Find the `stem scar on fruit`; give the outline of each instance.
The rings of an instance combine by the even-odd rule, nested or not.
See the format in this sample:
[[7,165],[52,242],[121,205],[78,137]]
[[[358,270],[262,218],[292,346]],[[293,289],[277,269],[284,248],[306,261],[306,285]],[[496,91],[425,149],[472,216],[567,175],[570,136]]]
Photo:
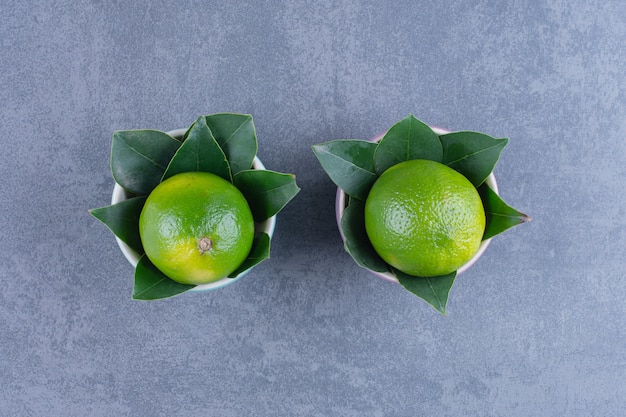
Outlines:
[[199,249],[201,255],[212,249],[213,243],[211,239],[206,237],[204,237],[198,240],[198,251]]

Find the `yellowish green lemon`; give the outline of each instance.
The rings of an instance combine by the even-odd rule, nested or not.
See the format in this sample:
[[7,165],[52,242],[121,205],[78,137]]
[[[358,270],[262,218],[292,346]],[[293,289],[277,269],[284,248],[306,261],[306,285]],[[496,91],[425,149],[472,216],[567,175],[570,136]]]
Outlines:
[[407,274],[424,277],[446,275],[456,270],[472,258],[479,248],[485,228],[485,213],[479,194],[470,181],[458,172],[440,163],[427,160],[409,160],[391,167],[378,178],[370,191],[365,203],[365,223],[367,235],[375,250],[386,263]]
[[180,283],[200,285],[216,281],[227,276],[243,263],[250,252],[254,235],[254,223],[252,213],[244,196],[234,185],[218,176],[204,172],[188,172],[175,175],[160,183],[148,196],[140,216],[139,225],[140,236],[146,255],[155,266],[168,277]]

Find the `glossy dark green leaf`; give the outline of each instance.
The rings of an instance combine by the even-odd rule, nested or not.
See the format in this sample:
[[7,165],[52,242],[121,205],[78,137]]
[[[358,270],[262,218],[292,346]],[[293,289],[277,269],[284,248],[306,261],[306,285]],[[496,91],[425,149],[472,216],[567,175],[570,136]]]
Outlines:
[[268,234],[260,232],[256,235],[254,239],[251,251],[248,257],[234,272],[229,275],[229,278],[234,278],[258,264],[264,260],[270,258],[270,238]]
[[143,249],[139,233],[139,218],[146,199],[146,196],[131,198],[109,206],[93,209],[88,212],[103,223],[121,240],[138,253],[143,253]]
[[184,135],[180,138],[181,142],[185,143],[184,142],[187,138],[192,130],[195,124],[195,122],[190,126],[189,126],[183,134]]
[[287,174],[266,170],[244,170],[235,175],[233,179],[234,185],[242,192],[249,204],[254,217],[255,221],[261,222],[271,217],[279,212],[300,190],[296,183],[295,178],[292,174]]
[[497,139],[482,133],[474,132],[455,132],[439,136],[443,147],[443,163],[461,173],[465,176],[477,187],[482,184],[492,171],[496,164],[502,151],[508,142],[507,138]]
[[376,169],[379,175],[392,166],[404,161],[418,159],[426,159],[441,162],[443,153],[441,142],[433,130],[427,125],[417,119],[411,114],[391,127],[381,140],[375,152],[374,158]]
[[171,279],[165,275],[152,264],[145,254],[140,259],[135,270],[133,294],[132,298],[136,300],[151,300],[167,298],[183,293],[195,287],[194,285],[181,284]]
[[389,272],[389,266],[375,251],[369,240],[365,230],[364,209],[365,203],[359,200],[351,200],[350,204],[345,210],[341,219],[341,228],[346,239],[344,246],[347,251],[358,265],[364,268],[378,272]]
[[206,116],[206,123],[228,159],[231,167],[232,175],[244,170],[250,169],[258,148],[256,133],[253,119],[251,115],[228,113],[219,113]]
[[454,283],[456,276],[456,271],[447,275],[434,277],[417,277],[408,275],[395,269],[392,271],[398,279],[399,283],[406,289],[415,295],[423,299],[436,310],[445,315],[450,290]]
[[488,239],[514,226],[530,221],[530,217],[520,212],[506,204],[485,182],[478,189],[480,195],[484,206],[486,217],[486,225],[483,240]]
[[225,154],[213,136],[211,131],[208,127],[204,116],[200,116],[189,130],[184,141],[171,160],[163,176],[163,180],[180,173],[187,172],[210,172],[232,182],[230,166]]
[[169,162],[182,143],[163,132],[152,130],[129,130],[127,131],[116,131],[113,136],[111,155],[111,168],[113,177],[117,183],[127,190],[139,195],[147,195],[159,184]]
[[374,164],[374,152],[378,144],[362,140],[335,140],[324,143],[312,146],[312,148],[322,167],[336,185],[352,197],[365,200],[371,187],[378,177]]

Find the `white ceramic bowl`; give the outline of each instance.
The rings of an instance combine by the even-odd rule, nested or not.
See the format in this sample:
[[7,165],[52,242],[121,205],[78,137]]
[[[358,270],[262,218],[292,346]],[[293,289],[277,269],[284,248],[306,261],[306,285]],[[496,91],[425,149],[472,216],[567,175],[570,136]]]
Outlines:
[[[336,208],[335,206],[337,224],[342,239],[345,243],[345,237],[341,228],[341,218],[347,206],[347,196],[342,189],[338,188],[336,195]],[[457,270],[457,275],[463,273],[473,265],[482,255],[490,243],[491,239],[487,239],[482,241],[476,254],[466,263]],[[388,272],[384,273],[368,270],[368,271],[377,276],[388,281],[398,283],[397,278],[392,273]],[[497,194],[499,193],[495,176],[492,173],[487,177],[486,182],[493,191]],[[441,128],[433,127],[432,129],[438,134],[445,134],[450,132]],[[384,135],[383,133],[369,140],[373,142],[378,142]]]
[[[203,291],[217,289],[232,283],[238,280],[246,274],[249,270],[243,272],[234,278],[226,278],[210,283],[196,286],[189,291]],[[141,255],[132,249],[116,236],[117,243],[129,263],[135,267],[140,259]],[[274,216],[261,223],[255,223],[256,232],[261,231],[272,237],[275,228],[276,220],[276,216]],[[131,197],[120,185],[116,183],[113,190],[112,199],[112,205]],[[171,136],[177,138],[181,138],[187,129],[177,129],[167,132]],[[252,167],[258,170],[266,170],[259,158],[255,157]]]

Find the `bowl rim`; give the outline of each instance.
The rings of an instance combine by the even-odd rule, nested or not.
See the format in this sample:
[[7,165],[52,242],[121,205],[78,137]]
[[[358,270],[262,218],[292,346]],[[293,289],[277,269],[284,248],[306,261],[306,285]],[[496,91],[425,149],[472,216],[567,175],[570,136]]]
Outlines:
[[[217,289],[233,283],[247,274],[251,268],[232,278],[226,277],[214,282],[206,284],[198,285],[188,291],[204,291]],[[136,267],[141,255],[131,248],[119,238],[115,236],[118,245],[125,257],[132,266]],[[255,223],[255,232],[265,232],[271,238],[274,232],[276,224],[276,214],[265,221],[260,223]],[[112,194],[111,204],[115,204],[129,198],[129,193],[117,183],[115,183]],[[176,129],[165,132],[175,138],[181,138],[188,129]],[[253,161],[252,168],[258,170],[266,170],[265,166],[259,158],[255,156]]]
[[[337,187],[335,203],[335,210],[337,226],[343,242],[345,243],[345,236],[341,228],[341,218],[346,208],[347,199],[346,194],[341,188]],[[457,271],[457,276],[463,273],[476,263],[483,254],[491,242],[491,238],[481,241],[481,243],[478,250],[471,259],[460,267]],[[387,281],[399,284],[398,279],[390,272],[378,272],[363,268],[372,274]],[[485,181],[494,192],[499,195],[498,185],[495,176],[492,171]],[[431,126],[432,130],[439,135],[452,132],[443,128]],[[368,140],[371,142],[379,142],[387,132],[383,132]]]

